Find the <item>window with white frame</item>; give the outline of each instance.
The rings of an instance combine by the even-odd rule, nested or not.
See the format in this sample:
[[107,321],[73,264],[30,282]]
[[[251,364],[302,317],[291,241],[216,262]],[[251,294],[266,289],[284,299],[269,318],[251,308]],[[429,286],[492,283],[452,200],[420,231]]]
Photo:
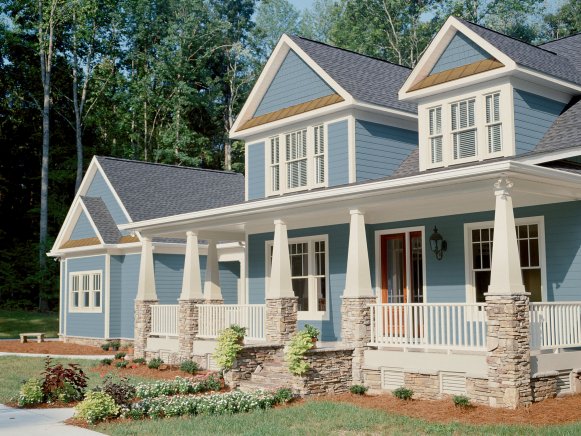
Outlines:
[[318,125],[271,137],[267,140],[269,144],[267,162],[267,173],[269,178],[267,182],[268,192],[271,195],[323,186],[326,180],[326,159],[327,139],[324,125]]
[[502,141],[500,115],[500,93],[493,93],[495,94],[486,95],[485,99],[486,103],[486,127],[487,137],[488,153],[492,154],[502,151]]
[[95,311],[100,312],[102,305],[102,271],[87,271],[85,272],[71,273],[69,281],[70,285],[70,297],[69,310],[73,312],[76,311]]
[[[293,291],[298,300],[299,317],[303,319],[320,318],[327,310],[327,285],[328,281],[327,254],[327,238],[322,236],[305,238],[289,239],[289,251]],[[268,278],[270,274],[272,260],[273,246],[272,242],[267,242],[269,256],[267,260]]]
[[477,134],[475,112],[475,98],[462,101],[451,104],[451,129],[453,141],[453,154],[454,160],[469,158],[473,157],[477,155]]
[[[536,302],[542,301],[543,264],[544,252],[544,244],[542,240],[542,224],[540,220],[517,220],[516,231],[523,282],[526,291],[531,293],[531,301]],[[493,223],[484,225],[472,224],[468,227],[469,249],[469,280],[474,294],[472,295],[473,301],[484,302],[484,296],[490,283],[494,231]]]
[[442,147],[443,143],[442,132],[442,110],[441,106],[429,109],[429,129],[431,164],[442,162]]

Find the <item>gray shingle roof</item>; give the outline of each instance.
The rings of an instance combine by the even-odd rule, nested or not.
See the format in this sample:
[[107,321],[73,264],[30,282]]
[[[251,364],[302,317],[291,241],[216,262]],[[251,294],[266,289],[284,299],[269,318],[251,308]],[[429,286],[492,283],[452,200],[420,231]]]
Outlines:
[[121,235],[116,224],[103,200],[99,197],[87,197],[83,196],[81,198],[87,210],[98,230],[101,236],[106,244],[117,244]]
[[215,208],[244,202],[244,176],[238,173],[168,165],[106,157],[97,157],[98,161],[132,219],[138,221]]
[[318,42],[296,36],[289,36],[293,41],[343,88],[358,101],[379,105],[394,109],[413,113],[417,113],[417,107],[414,103],[399,101],[397,93],[411,72],[409,68]]
[[581,146],[581,97],[572,100],[569,104],[559,116],[545,134],[539,143],[535,147],[534,152],[545,152],[568,148],[577,146]]
[[581,84],[581,76],[571,61],[566,57],[547,50],[546,47],[542,48],[534,46],[472,23],[458,18],[465,25],[499,50],[511,58],[519,65],[577,84]]
[[581,33],[569,36],[539,45],[539,47],[553,52],[560,56],[567,58],[577,70],[580,76],[581,74]]

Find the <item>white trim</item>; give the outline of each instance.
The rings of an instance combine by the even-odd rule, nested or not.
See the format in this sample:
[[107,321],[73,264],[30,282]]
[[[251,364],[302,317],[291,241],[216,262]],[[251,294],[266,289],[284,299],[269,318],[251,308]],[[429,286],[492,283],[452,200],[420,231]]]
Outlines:
[[[104,286],[102,285],[103,290],[104,288],[104,296],[102,291],[101,300],[101,306],[103,305],[103,301],[105,302],[104,325],[104,334],[105,338],[110,338],[110,321],[111,305],[110,307],[111,293],[110,279],[111,271],[111,254],[106,254],[105,262],[104,281]],[[120,291],[123,292],[122,288]]]
[[[68,307],[68,313],[103,313],[103,293],[104,283],[103,279],[104,274],[102,269],[98,270],[87,270],[71,272],[68,275],[67,289],[69,302]],[[71,302],[75,299],[71,298],[73,293],[72,286],[72,280],[75,275],[81,277],[86,275],[89,275],[89,282],[90,286],[89,293],[89,306],[84,306],[74,307]],[[94,299],[93,278],[95,275],[99,275],[100,287],[100,306],[96,307],[94,305]],[[81,301],[82,295],[81,289],[79,289],[79,304]],[[82,280],[80,277],[79,284]]]
[[580,175],[523,163],[512,160],[455,168],[455,167],[443,171],[431,172],[401,178],[384,180],[308,192],[302,192],[291,196],[273,197],[250,203],[246,203],[189,213],[125,224],[118,226],[123,230],[146,230],[153,233],[164,234],[176,231],[173,226],[186,224],[193,229],[202,224],[216,226],[216,220],[220,219],[220,225],[237,224],[242,217],[273,210],[292,210],[296,205],[307,206],[327,207],[328,203],[378,195],[387,191],[391,194],[418,190],[423,186],[453,185],[459,181],[478,180],[484,177],[497,176],[501,173],[513,178],[520,176],[557,186],[571,189],[571,200],[580,198],[578,189],[581,179]]
[[[62,308],[63,312],[64,321],[63,328],[63,333],[66,337],[67,331],[68,305],[69,304],[68,289],[68,268],[67,259],[64,259],[60,262],[64,263],[64,278],[65,288],[61,298],[64,298],[64,303]],[[61,282],[62,284],[62,277]]]
[[100,165],[98,161],[94,157],[96,164],[96,166],[99,168],[100,172],[112,194],[122,210],[128,222],[133,222],[124,205],[113,186],[109,180],[105,172]]
[[572,157],[576,157],[581,156],[581,146],[574,146],[566,149],[551,151],[553,152],[547,152],[540,154],[536,154],[532,156],[524,156],[519,158],[519,162],[534,165],[552,161],[566,159]]
[[[291,238],[288,239],[289,246],[291,244],[308,243],[308,279],[309,307],[309,311],[297,311],[297,320],[318,321],[322,321],[329,320],[330,296],[330,283],[329,262],[330,252],[329,247],[328,234],[317,235]],[[312,305],[317,305],[319,301],[315,298],[315,303],[312,303],[312,298],[315,291],[313,284],[314,267],[315,263],[314,248],[314,243],[322,240],[325,244],[325,295],[326,311],[311,311]],[[269,287],[270,270],[271,266],[270,249],[273,246],[274,240],[267,240],[265,243],[265,275],[264,279],[265,289]]]
[[86,207],[83,200],[81,198],[80,204],[88,220],[99,240],[101,244],[105,244],[104,240],[101,235],[98,229]]
[[[250,298],[250,285],[249,266],[249,262],[247,261],[249,252],[248,250],[249,244],[249,235],[248,233],[245,234],[244,255],[245,263],[244,261],[245,275],[244,302],[243,300],[242,304],[249,304]],[[265,290],[266,292],[266,287]]]
[[66,284],[66,277],[62,274],[64,274],[64,265],[65,260],[58,258],[59,264],[59,335],[64,334],[64,327],[65,317],[64,319],[65,305],[64,294],[65,290],[63,287],[63,280]]
[[[472,266],[472,244],[471,231],[476,229],[489,228],[494,228],[494,221],[485,221],[481,222],[472,222],[464,223],[464,250],[465,272],[465,280],[466,286],[465,293],[466,303],[476,303],[476,293],[473,281]],[[515,218],[515,226],[519,225],[534,224],[538,225],[539,262],[541,273],[541,293],[543,302],[548,301],[547,286],[546,250],[545,237],[545,225],[544,216],[530,216],[532,217]]]
[[349,183],[354,183],[356,180],[356,119],[354,115],[348,116],[348,163],[349,167],[348,168],[349,171],[348,178]]
[[381,236],[393,234],[405,233],[406,247],[405,253],[406,259],[406,282],[408,286],[406,290],[408,302],[411,302],[409,284],[411,283],[410,270],[409,266],[410,264],[409,253],[410,243],[410,232],[421,232],[422,248],[422,265],[423,283],[422,288],[424,303],[428,303],[428,295],[426,269],[426,258],[427,256],[425,244],[425,226],[408,227],[391,229],[376,230],[374,234],[375,254],[375,280],[374,291],[378,304],[384,304],[381,300],[382,296],[381,271]]

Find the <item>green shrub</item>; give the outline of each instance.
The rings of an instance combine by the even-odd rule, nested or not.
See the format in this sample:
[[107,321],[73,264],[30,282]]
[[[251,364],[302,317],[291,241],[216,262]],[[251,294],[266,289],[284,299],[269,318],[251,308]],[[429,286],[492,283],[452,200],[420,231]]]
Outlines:
[[125,360],[117,362],[116,363],[116,367],[119,368],[126,368],[128,364],[128,361],[123,361]]
[[301,376],[306,374],[310,368],[309,363],[304,358],[305,353],[313,347],[312,336],[305,330],[297,332],[292,338],[285,353],[285,361],[287,362],[289,371],[295,375]]
[[462,395],[454,395],[452,399],[454,404],[456,407],[465,408],[469,408],[471,405],[470,399],[466,396]]
[[104,365],[110,366],[112,363],[112,359],[108,358],[105,358],[101,360],[101,364]]
[[275,390],[274,396],[276,404],[284,404],[290,402],[294,397],[292,390],[288,388],[281,388],[276,391]]
[[121,345],[120,341],[119,340],[109,341],[110,348],[115,351],[118,351]]
[[364,395],[367,391],[368,389],[369,388],[363,385],[357,384],[356,385],[352,385],[350,388],[350,392],[353,394],[360,395]]
[[165,362],[160,358],[152,358],[148,363],[148,368],[151,369],[157,369]]
[[111,396],[103,392],[89,392],[84,400],[75,407],[76,412],[75,417],[82,419],[91,424],[94,424],[106,419],[115,417],[119,414],[120,408]]
[[138,364],[142,364],[146,363],[146,360],[143,358],[136,358],[132,360],[133,363]]
[[18,401],[18,405],[21,407],[30,406],[42,403],[44,399],[42,387],[42,382],[37,379],[31,378],[24,383],[21,387],[19,392]]
[[144,418],[145,417],[145,413],[143,409],[137,408],[131,408],[124,413],[124,417],[134,420],[139,420]]
[[126,355],[126,353],[124,352],[119,352],[117,353],[116,353],[114,357],[116,358],[114,359],[123,359]]
[[413,390],[403,387],[401,387],[396,389],[391,393],[397,398],[403,400],[411,400],[413,395]]
[[235,325],[234,325],[221,331],[217,339],[217,345],[213,357],[222,370],[228,370],[232,368],[236,360],[238,354],[243,348],[240,342],[246,329]]
[[63,385],[54,392],[54,396],[56,400],[66,403],[77,401],[82,399],[82,394],[77,391],[74,386],[70,384],[65,382]]
[[109,350],[111,346],[110,343],[103,343],[101,346],[102,350],[107,351]]
[[187,361],[183,361],[180,365],[180,370],[187,373],[192,374],[193,374],[199,370],[199,365],[195,362],[191,360],[185,360]]
[[136,386],[136,396],[142,399],[164,396],[193,394],[210,391],[219,391],[223,385],[216,379],[211,375],[205,380],[195,381],[190,378],[177,377],[173,380],[160,380],[153,382],[145,383],[141,383]]
[[320,330],[313,326],[309,324],[305,324],[304,329],[307,332],[311,338],[315,338],[316,339],[318,338],[320,334]]
[[117,382],[112,381],[108,376],[103,385],[95,389],[95,391],[103,392],[111,397],[117,405],[124,407],[129,407],[136,396],[136,387],[130,384],[127,378],[123,377]]

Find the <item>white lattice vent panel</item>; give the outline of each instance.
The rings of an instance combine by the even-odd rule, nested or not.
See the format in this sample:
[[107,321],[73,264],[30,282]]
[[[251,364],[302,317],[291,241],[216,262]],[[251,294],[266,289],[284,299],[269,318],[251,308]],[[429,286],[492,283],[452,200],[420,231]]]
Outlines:
[[210,353],[208,354],[207,355],[207,361],[206,368],[209,370],[217,371],[221,369],[220,368],[216,361],[212,358],[212,354]]
[[560,371],[557,377],[557,394],[566,393],[570,393],[572,388],[571,383],[571,371],[569,370],[563,370],[565,371]]
[[457,395],[461,395],[466,393],[466,377],[464,373],[446,373],[444,372],[440,374],[440,389],[441,393]]
[[404,386],[404,374],[401,368],[381,368],[381,385],[382,389],[393,390]]

